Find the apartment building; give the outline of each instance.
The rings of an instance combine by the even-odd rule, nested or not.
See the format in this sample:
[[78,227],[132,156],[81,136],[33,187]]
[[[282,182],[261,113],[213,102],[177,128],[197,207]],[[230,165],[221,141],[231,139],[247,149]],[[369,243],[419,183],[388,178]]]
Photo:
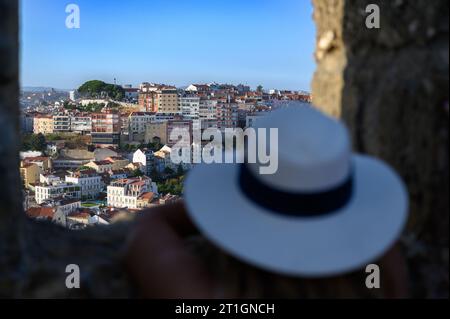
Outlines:
[[218,101],[214,99],[201,99],[199,103],[199,118],[202,119],[216,119],[217,114],[217,109]]
[[195,93],[199,95],[205,96],[210,94],[212,90],[211,86],[207,84],[191,84],[184,90],[187,92]]
[[125,98],[128,100],[137,100],[139,97],[139,90],[138,88],[134,88],[130,85],[124,85],[123,88],[125,92]]
[[57,199],[62,197],[67,198],[81,199],[81,188],[80,186],[63,182],[55,182],[51,184],[40,184],[35,187],[35,199],[37,204],[41,204],[46,201],[51,200]]
[[33,133],[36,134],[45,134],[43,135],[52,134],[54,131],[54,123],[53,116],[49,115],[37,115],[34,117],[33,124]]
[[101,177],[95,170],[82,170],[84,171],[69,172],[69,175],[65,176],[65,181],[68,183],[80,186],[81,190],[81,194],[82,198],[90,199],[94,199],[98,197],[103,188],[103,185]]
[[103,146],[118,145],[120,142],[120,132],[121,126],[119,113],[110,110],[102,113],[96,113],[92,114],[92,144],[97,145]]
[[21,132],[28,133],[33,133],[34,127],[34,116],[33,114],[21,113],[20,118],[20,126]]
[[144,111],[148,112],[168,114],[181,114],[181,111],[178,100],[178,92],[176,88],[171,86],[158,85],[154,84],[144,83],[140,85],[139,100],[139,104]]
[[141,109],[147,112],[156,112],[157,107],[156,106],[156,96],[157,92],[162,86],[145,82],[140,85],[138,97],[138,102],[141,107]]
[[175,87],[164,87],[157,92],[156,97],[156,105],[157,107],[156,112],[160,113],[169,114],[180,114],[181,112],[180,106],[178,100],[178,92]]
[[53,118],[53,131],[56,132],[70,132],[71,130],[71,119],[69,115],[66,115],[63,114],[59,115],[54,115]]
[[90,133],[92,130],[92,120],[90,115],[78,114],[76,115],[72,115],[70,121],[71,127],[71,131],[81,133],[81,134]]
[[41,172],[40,168],[37,164],[33,163],[27,163],[21,162],[20,171],[20,173],[24,186],[27,187],[31,184],[36,184],[39,180],[39,176]]
[[195,95],[185,95],[179,97],[179,107],[181,111],[183,118],[188,119],[199,119],[200,97],[199,97]]
[[151,123],[156,121],[156,113],[144,112],[132,112],[123,120],[122,131],[129,134],[128,141],[143,142],[145,141],[146,125],[147,123]]
[[[107,188],[107,205],[111,207],[122,208],[137,209],[142,208],[138,206],[142,204],[143,197],[148,195],[148,193],[158,194],[156,183],[152,182],[151,178],[145,177],[135,178],[123,179],[112,182]],[[138,204],[139,200],[141,203]]]
[[219,103],[217,107],[217,122],[218,128],[222,131],[224,131],[226,127],[227,128],[236,128],[238,125],[238,106],[235,104],[229,104]]

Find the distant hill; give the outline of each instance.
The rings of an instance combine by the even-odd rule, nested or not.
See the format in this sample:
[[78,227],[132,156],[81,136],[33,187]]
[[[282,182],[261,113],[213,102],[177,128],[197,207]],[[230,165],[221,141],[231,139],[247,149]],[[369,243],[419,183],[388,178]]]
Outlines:
[[47,87],[36,87],[24,86],[26,87],[21,87],[21,91],[26,92],[34,92],[32,93],[47,92],[52,90],[52,89],[56,91],[57,92],[68,92],[72,90],[68,89],[62,89]]

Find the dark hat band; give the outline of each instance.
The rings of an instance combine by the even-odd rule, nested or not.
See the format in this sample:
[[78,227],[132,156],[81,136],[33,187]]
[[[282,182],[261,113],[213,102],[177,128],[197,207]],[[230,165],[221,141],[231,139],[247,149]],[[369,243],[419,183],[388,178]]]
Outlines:
[[279,214],[291,216],[306,217],[320,216],[330,214],[347,205],[352,198],[353,190],[353,174],[350,174],[346,181],[336,187],[321,192],[311,193],[296,193],[281,191],[263,183],[255,177],[246,164],[242,164],[240,168],[239,179],[240,187],[246,197],[256,204],[264,208]]

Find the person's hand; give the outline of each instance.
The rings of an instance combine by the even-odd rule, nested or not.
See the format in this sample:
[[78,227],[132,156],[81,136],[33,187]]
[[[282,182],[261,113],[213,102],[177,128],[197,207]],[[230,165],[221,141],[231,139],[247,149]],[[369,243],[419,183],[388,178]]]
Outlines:
[[132,233],[127,251],[126,264],[130,274],[136,283],[141,293],[144,298],[190,299],[197,298],[213,298],[213,282],[206,267],[201,260],[189,252],[184,241],[186,237],[197,232],[186,213],[183,203],[181,201],[175,204],[156,207],[143,213],[138,219]]

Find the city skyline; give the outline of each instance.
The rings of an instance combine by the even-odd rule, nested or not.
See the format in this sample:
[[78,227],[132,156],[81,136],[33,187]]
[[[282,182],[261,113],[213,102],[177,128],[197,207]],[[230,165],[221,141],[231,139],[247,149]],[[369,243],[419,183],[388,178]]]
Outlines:
[[299,3],[292,0],[275,1],[216,1],[212,3],[202,0],[192,1],[188,4],[179,2],[169,4],[158,0],[149,4],[141,0],[128,1],[126,5],[102,1],[90,2],[83,0],[74,2],[81,8],[81,29],[66,29],[65,24],[67,2],[43,0],[38,1],[23,0],[21,4],[21,86],[26,87],[52,87],[60,89],[74,89],[87,80],[98,79],[112,84],[116,78],[118,84],[131,84],[135,86],[144,81],[172,84],[180,87],[195,83],[217,83],[245,84],[254,87],[261,85],[266,89],[310,90],[310,84],[315,67],[313,55],[315,35],[311,4],[307,1]]

